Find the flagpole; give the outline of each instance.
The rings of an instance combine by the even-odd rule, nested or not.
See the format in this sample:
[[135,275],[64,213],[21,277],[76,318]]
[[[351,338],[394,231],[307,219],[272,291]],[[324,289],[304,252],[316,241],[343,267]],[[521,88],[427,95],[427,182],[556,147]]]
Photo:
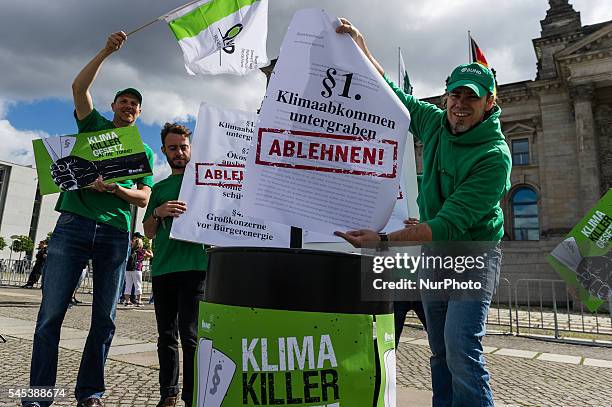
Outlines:
[[171,14],[181,10],[201,0],[193,0],[182,6],[176,8],[156,18],[137,28],[133,30],[128,33],[127,34],[128,37],[133,34],[149,26]]
[[471,38],[471,33],[469,29],[468,31],[468,63],[471,63],[473,59],[472,55]]
[[401,83],[401,47],[398,46],[398,86],[399,86],[403,85]]
[[153,24],[161,19],[161,17],[159,17],[155,19],[133,30],[127,33],[126,36],[129,36]]

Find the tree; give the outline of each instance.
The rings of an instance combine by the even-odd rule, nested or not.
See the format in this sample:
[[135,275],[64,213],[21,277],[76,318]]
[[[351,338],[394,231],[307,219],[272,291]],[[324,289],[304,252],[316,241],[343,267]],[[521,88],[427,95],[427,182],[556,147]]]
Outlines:
[[6,249],[7,244],[4,238],[5,237],[0,237],[0,250],[4,250],[5,247]]
[[22,251],[27,254],[32,252],[34,248],[34,244],[30,237],[25,235],[21,235],[12,241],[11,250],[15,252],[20,253],[20,260]]

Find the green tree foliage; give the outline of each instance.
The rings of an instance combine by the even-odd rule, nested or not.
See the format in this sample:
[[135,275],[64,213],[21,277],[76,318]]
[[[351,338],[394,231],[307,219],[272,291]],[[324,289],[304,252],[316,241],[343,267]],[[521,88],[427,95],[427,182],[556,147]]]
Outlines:
[[25,235],[21,235],[12,241],[11,247],[12,251],[19,253],[22,252],[26,253],[31,253],[34,248],[34,244],[30,237]]

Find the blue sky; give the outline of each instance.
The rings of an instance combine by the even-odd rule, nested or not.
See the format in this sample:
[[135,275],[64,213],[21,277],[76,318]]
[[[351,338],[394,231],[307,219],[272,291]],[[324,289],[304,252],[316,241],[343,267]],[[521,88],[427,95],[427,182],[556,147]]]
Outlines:
[[[22,131],[32,131],[43,130],[50,135],[64,135],[73,134],[77,132],[75,121],[73,117],[73,105],[71,101],[62,100],[55,98],[51,98],[38,101],[30,102],[20,102],[8,107],[5,117],[12,125],[16,129]],[[161,147],[160,132],[160,126],[156,124],[145,124],[140,120],[137,126],[144,142],[152,148],[154,152],[159,152]],[[195,126],[195,120],[179,121],[182,124],[193,130]],[[103,115],[112,120],[112,112],[109,110],[100,109]],[[146,110],[146,99],[144,107]]]
[[[370,49],[393,79],[397,77],[397,46],[401,47],[417,98],[442,94],[445,79],[453,66],[467,62],[467,31],[470,30],[503,84],[535,78],[536,59],[531,40],[540,36],[540,23],[549,7],[548,0],[440,0],[389,0],[373,12],[371,0],[269,0],[268,56],[272,58],[278,56],[281,42],[294,11],[307,7],[323,8],[331,15],[347,17],[362,31]],[[120,30],[128,31],[186,2],[186,0],[107,0],[103,2],[75,0],[4,2],[0,16],[0,139],[0,159],[26,165],[33,164],[31,139],[56,135],[73,134],[76,130],[72,115],[71,83],[77,73],[103,46],[109,33]],[[265,93],[265,78],[259,71],[243,77],[226,75],[212,76],[190,76],[185,71],[179,46],[164,23],[156,23],[130,37],[123,48],[105,62],[91,90],[95,106],[109,117],[108,110],[115,92],[126,87],[136,87],[144,97],[143,112],[137,124],[144,139],[157,153],[155,170],[157,179],[170,172],[159,150],[159,128],[167,121],[179,121],[194,129],[196,113],[201,102],[250,111],[257,110]],[[612,1],[592,0],[569,1],[581,15],[583,25],[612,20]]]

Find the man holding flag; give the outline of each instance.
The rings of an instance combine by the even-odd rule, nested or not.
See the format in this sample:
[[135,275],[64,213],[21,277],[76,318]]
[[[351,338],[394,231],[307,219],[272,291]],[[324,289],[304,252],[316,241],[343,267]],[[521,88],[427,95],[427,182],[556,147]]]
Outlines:
[[[409,95],[390,81],[382,67],[370,53],[360,32],[347,19],[340,19],[339,33],[348,33],[387,82],[411,114],[410,131],[423,142],[423,176],[418,198],[420,222],[386,235],[370,230],[360,230],[337,234],[357,247],[382,241],[413,242],[489,242],[481,245],[465,245],[472,250],[481,253],[487,260],[476,276],[482,285],[477,298],[464,296],[460,290],[451,291],[446,297],[429,296],[421,292],[427,323],[428,339],[432,353],[431,366],[434,407],[469,406],[493,407],[493,397],[485,364],[481,340],[485,333],[485,323],[492,296],[498,282],[501,265],[501,250],[498,245],[503,235],[503,214],[499,202],[510,188],[511,157],[500,124],[501,109],[496,105],[494,75],[489,69],[478,63],[465,64],[455,68],[447,80],[444,110]],[[419,279],[422,271],[443,273],[449,270],[436,266],[419,269]],[[437,256],[436,248],[444,246],[438,243],[435,248],[424,248],[425,254],[431,251]]]
[[[61,213],[49,244],[45,270],[43,296],[35,329],[30,376],[30,388],[53,387],[56,382],[60,331],[67,308],[82,271],[83,265],[92,258],[94,271],[94,283],[91,325],[83,353],[75,387],[75,397],[78,401],[77,407],[103,406],[102,397],[105,389],[104,380],[104,367],[115,330],[115,312],[127,259],[131,218],[130,203],[143,208],[147,205],[153,184],[153,176],[107,184],[100,175],[89,187],[61,193],[55,209]],[[89,90],[103,63],[108,57],[121,48],[127,38],[126,33],[118,32],[108,36],[106,44],[80,72],[72,84],[75,109],[74,113],[79,133],[133,126],[141,112],[142,96],[135,88],[128,88],[117,92],[112,104],[113,120],[105,119],[94,107]],[[88,169],[86,165],[72,166],[65,164],[57,167],[63,176],[77,179]],[[44,407],[51,404],[52,399],[34,400],[26,398],[22,400],[22,405],[30,407]],[[153,167],[153,153],[145,143],[145,151],[151,169]]]

